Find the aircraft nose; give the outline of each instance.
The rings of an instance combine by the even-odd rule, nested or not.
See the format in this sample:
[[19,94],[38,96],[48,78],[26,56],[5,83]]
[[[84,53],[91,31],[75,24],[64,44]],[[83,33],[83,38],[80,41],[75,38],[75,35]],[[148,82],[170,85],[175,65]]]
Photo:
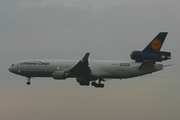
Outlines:
[[11,72],[14,72],[15,68],[14,70],[15,66],[15,64],[12,64],[9,68],[8,70]]
[[13,70],[13,68],[11,67],[8,69],[11,73]]

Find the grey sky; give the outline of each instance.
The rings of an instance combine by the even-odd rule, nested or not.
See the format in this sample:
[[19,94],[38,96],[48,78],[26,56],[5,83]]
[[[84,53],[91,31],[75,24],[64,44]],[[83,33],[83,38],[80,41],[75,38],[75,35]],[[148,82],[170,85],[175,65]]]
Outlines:
[[[180,119],[179,113],[180,109],[179,67],[180,52],[179,47],[180,43],[179,39],[180,23],[179,25],[180,18],[179,14],[180,8],[180,1],[176,0],[135,0],[112,0],[110,1],[104,0],[13,0],[4,0],[0,2],[0,65],[1,84],[0,85],[0,119],[5,120],[33,120],[47,120],[51,119],[56,120],[62,119],[95,120],[123,119],[134,120],[144,119],[149,120],[156,119],[161,120]],[[164,70],[150,75],[124,80],[113,80],[105,82],[105,89],[97,89],[93,87],[82,87],[77,84],[75,79],[68,79],[64,81],[56,81],[51,78],[33,78],[31,87],[26,85],[26,78],[14,75],[8,71],[8,67],[15,61],[33,58],[62,59],[81,59],[86,52],[91,52],[90,59],[103,59],[124,60],[131,61],[130,56],[131,51],[136,50],[142,50],[161,30],[169,33],[161,50],[172,52],[173,59],[162,63],[167,64],[174,64],[170,67],[164,68]]]

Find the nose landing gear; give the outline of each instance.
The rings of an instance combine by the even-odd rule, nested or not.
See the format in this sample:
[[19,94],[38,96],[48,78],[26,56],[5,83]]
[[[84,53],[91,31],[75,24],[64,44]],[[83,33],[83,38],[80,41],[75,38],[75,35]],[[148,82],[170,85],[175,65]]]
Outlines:
[[31,77],[27,77],[28,79],[27,83],[25,84],[29,85],[32,83],[30,81]]

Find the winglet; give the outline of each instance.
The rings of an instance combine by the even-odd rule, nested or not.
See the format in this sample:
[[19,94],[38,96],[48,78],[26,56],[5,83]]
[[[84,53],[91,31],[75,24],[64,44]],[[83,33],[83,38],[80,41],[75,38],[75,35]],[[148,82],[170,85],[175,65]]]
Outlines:
[[86,53],[82,60],[85,61],[83,60],[88,60],[90,53]]
[[88,59],[90,54],[89,52],[87,53],[86,53],[82,60],[82,63],[83,61],[86,65],[90,65],[88,63]]
[[83,56],[82,60],[79,61],[74,67],[69,70],[69,76],[83,77],[88,74],[89,76],[91,72],[91,70],[88,65],[89,65],[88,61],[89,55],[91,53],[86,53],[84,57]]

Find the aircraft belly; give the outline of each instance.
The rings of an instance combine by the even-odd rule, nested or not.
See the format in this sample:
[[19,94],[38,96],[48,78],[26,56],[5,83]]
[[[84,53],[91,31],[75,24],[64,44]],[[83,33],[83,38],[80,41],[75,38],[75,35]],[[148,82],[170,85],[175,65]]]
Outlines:
[[28,76],[33,77],[52,77],[52,72],[48,71],[21,71],[19,74],[23,76],[27,76],[28,78]]
[[130,69],[126,69],[112,68],[108,68],[106,69],[96,70],[92,70],[92,75],[94,75],[101,78],[123,78],[130,77],[131,74],[129,74],[133,72],[134,71]]
[[98,77],[103,78],[117,78],[121,79],[126,78],[130,78],[143,75],[151,73],[157,71],[162,70],[160,69],[155,68],[149,69],[139,70],[138,67],[131,67],[127,68],[111,68],[110,70],[110,68],[102,70],[92,70],[92,74]]

